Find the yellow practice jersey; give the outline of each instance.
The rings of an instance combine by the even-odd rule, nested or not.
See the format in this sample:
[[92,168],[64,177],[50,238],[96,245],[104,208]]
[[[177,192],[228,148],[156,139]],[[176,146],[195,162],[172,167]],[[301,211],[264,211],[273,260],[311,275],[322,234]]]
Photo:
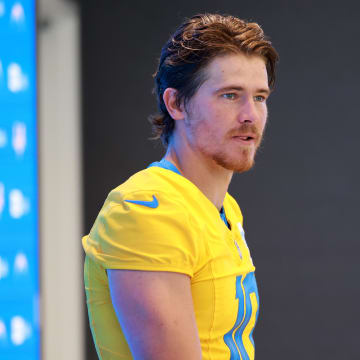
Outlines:
[[84,274],[88,311],[91,329],[99,358],[103,360],[114,359],[132,359],[129,348],[113,308],[110,295],[106,269],[126,269],[152,271],[167,271],[187,274],[191,279],[191,288],[196,320],[202,351],[202,360],[254,360],[254,346],[252,334],[258,315],[258,294],[254,272],[255,269],[244,236],[242,215],[236,201],[227,193],[223,205],[229,226],[225,225],[213,203],[192,183],[184,177],[168,169],[154,166],[137,173],[111,192],[105,202],[88,236],[83,237],[83,245],[86,255]]

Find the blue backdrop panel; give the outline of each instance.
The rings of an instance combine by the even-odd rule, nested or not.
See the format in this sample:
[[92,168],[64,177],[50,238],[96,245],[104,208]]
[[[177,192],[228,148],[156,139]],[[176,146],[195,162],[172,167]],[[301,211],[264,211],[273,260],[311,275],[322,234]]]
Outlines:
[[31,360],[40,358],[39,291],[38,220],[37,132],[36,115],[36,44],[35,21],[35,0],[0,0],[0,171],[0,352],[2,360],[13,359],[27,359]]

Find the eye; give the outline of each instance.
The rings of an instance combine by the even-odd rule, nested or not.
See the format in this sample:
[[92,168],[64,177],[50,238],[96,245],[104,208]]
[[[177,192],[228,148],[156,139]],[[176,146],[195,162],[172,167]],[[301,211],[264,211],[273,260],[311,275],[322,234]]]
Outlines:
[[254,97],[254,100],[257,102],[265,102],[266,100],[266,98],[265,97],[261,95],[258,95]]
[[235,100],[236,96],[236,94],[234,93],[225,93],[227,94],[223,94],[222,97],[229,100]]

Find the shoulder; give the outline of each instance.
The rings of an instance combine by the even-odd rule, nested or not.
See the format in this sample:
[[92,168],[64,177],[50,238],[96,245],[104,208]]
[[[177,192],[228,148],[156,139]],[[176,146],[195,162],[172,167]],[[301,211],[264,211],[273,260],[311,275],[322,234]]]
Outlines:
[[191,217],[181,195],[181,191],[176,190],[173,182],[178,182],[177,178],[168,180],[170,174],[154,171],[150,168],[136,174],[123,184],[111,191],[92,228],[89,235],[83,239],[83,245],[86,253],[92,256],[106,268],[113,268],[174,271],[183,272],[192,276],[199,252],[199,246],[197,242],[196,229],[192,226]]
[[117,187],[110,192],[101,210],[95,223],[110,222],[116,227],[121,227],[121,231],[130,231],[135,225],[138,233],[138,231],[148,231],[155,226],[158,227],[162,224],[162,229],[172,219],[180,219],[184,224],[188,222],[188,213],[186,204],[182,195],[181,176],[165,169],[155,168],[148,168],[135,174],[122,184]]
[[161,197],[171,198],[176,202],[181,202],[182,196],[181,196],[183,185],[183,180],[182,176],[165,169],[155,167],[151,167],[143,170],[136,173],[123,183],[111,191],[107,197],[106,202],[111,203],[112,206],[121,204],[127,200],[136,200],[144,196],[150,196],[150,201],[154,194],[156,198]]

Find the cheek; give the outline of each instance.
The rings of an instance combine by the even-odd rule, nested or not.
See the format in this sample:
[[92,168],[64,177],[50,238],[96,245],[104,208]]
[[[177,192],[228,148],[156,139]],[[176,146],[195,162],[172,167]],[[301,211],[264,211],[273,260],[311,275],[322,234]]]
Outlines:
[[195,141],[203,145],[210,146],[213,142],[217,143],[222,140],[227,129],[229,130],[230,125],[223,122],[230,117],[228,113],[224,113],[224,108],[217,106],[210,102],[204,102],[192,114],[190,122],[193,131],[192,132],[196,139]]
[[223,117],[221,111],[213,107],[210,106],[206,108],[206,111],[203,111],[200,118],[199,127],[202,131],[203,132],[208,134],[212,134],[212,136],[216,136],[221,130],[223,127],[223,123],[222,125],[221,120]]
[[260,119],[259,123],[259,127],[261,131],[263,131],[266,125],[267,121],[268,114],[267,107],[265,106],[260,113],[259,119]]

